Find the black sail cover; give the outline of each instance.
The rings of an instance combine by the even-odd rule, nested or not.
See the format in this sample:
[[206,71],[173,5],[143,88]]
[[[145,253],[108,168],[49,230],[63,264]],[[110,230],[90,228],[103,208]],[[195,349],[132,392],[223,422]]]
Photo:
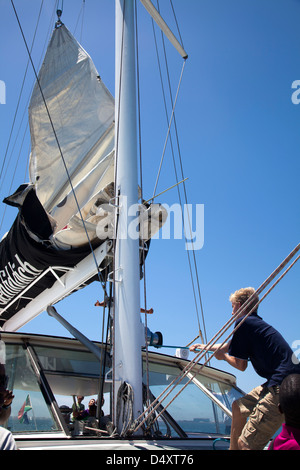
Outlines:
[[[56,279],[52,273],[46,273],[35,284],[30,285],[50,267],[73,267],[90,253],[90,242],[95,248],[114,235],[114,205],[109,202],[114,199],[115,155],[115,106],[114,99],[102,81],[90,57],[64,25],[60,24],[53,31],[31,98],[29,108],[29,119],[31,139],[31,152],[29,170],[30,183],[19,187],[13,195],[6,198],[3,202],[18,208],[19,212],[11,229],[0,243],[0,326],[27,305],[30,300],[24,297],[34,298],[43,291],[53,285]],[[139,224],[142,228],[140,238],[149,245],[150,239],[164,223],[168,212],[159,204],[141,204]],[[141,250],[140,261],[142,265],[144,255]],[[87,281],[92,283],[95,277]]]
[[56,266],[67,267],[73,267],[91,252],[89,245],[83,247],[66,250],[58,250],[51,244],[51,238],[53,231],[50,219],[37,197],[33,186],[22,185],[13,195],[5,199],[5,203],[18,207],[19,212],[10,230],[0,243],[0,326],[29,303],[31,298],[34,298],[46,289],[51,287],[56,280],[52,273],[48,273],[27,290],[23,297],[16,298],[48,268]]

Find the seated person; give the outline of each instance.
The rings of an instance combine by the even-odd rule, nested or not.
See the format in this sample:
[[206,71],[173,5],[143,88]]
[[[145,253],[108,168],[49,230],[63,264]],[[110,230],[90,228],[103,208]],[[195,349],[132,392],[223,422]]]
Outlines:
[[285,421],[282,425],[281,433],[270,443],[269,450],[300,450],[300,374],[290,374],[281,382],[279,393],[279,411],[284,414]]

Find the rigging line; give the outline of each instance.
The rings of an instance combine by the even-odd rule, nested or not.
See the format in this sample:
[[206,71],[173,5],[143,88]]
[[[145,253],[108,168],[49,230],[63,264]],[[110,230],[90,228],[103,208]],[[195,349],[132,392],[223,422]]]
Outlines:
[[[202,298],[200,289],[200,285],[194,247],[194,243],[192,239],[192,231],[189,211],[187,207],[188,220],[190,233],[190,238],[192,241],[192,247],[193,247],[192,251],[197,284],[198,293],[200,305],[202,320],[204,331],[205,341],[207,341],[206,327],[205,323],[203,307]],[[174,126],[177,144],[178,154],[181,172],[181,177],[184,178],[183,166],[180,147],[179,142],[177,126],[176,118],[174,115]],[[165,60],[168,80],[170,97],[171,103],[173,103],[173,101],[171,85],[168,66],[167,59],[164,36],[162,34],[162,40]],[[186,187],[184,183],[183,188],[185,199],[186,205],[188,204],[188,200],[187,196]],[[173,8],[174,17],[177,23],[175,12]],[[159,0],[157,0],[158,10],[159,8]],[[197,315],[198,319],[198,310],[196,307]],[[184,231],[186,226],[184,223]],[[200,327],[199,329],[200,333],[201,331]],[[199,324],[199,318],[198,321]]]
[[56,6],[57,10],[62,10],[61,11],[61,14],[63,12],[63,8],[64,0],[61,0],[61,8],[59,9],[59,0],[57,0],[57,8]]
[[[10,155],[9,161],[10,163],[17,141],[17,139],[20,133],[24,118],[26,114],[27,109],[30,98],[30,95],[27,100],[27,104],[24,108],[23,116],[22,116],[21,120],[15,141]],[[25,169],[24,177],[23,181],[25,184],[26,178],[26,174],[29,167],[30,153],[30,143],[29,148],[27,162]],[[25,79],[30,61],[28,60],[23,81],[19,97],[20,100],[23,91]],[[3,214],[0,226],[0,231],[2,228],[5,217],[7,209],[7,205],[5,205]],[[45,50],[46,44],[51,30],[51,26],[49,24],[49,29],[47,33],[43,50]],[[31,51],[32,51],[37,30],[39,21],[38,19],[33,39],[31,47]],[[53,20],[55,13],[55,9],[54,9],[51,17],[50,24],[52,24],[54,20]],[[11,190],[16,172],[16,167],[15,170],[14,175],[12,179],[9,191]],[[11,134],[9,140],[6,151],[7,152],[10,144]],[[12,134],[15,122],[15,117],[12,126],[11,133]],[[19,153],[22,148],[25,135],[24,135],[21,147]],[[43,51],[40,60],[41,61],[43,57]],[[15,113],[18,114],[18,106]],[[6,171],[7,173],[9,163],[8,163]],[[33,86],[32,86],[30,94],[32,93]],[[25,134],[28,126],[27,122]],[[40,12],[41,14],[42,5],[41,6]],[[19,106],[19,100],[17,105]],[[42,0],[42,4],[43,4],[43,0]],[[19,156],[18,159],[19,162]]]
[[[11,194],[11,190],[14,183],[14,179],[15,177],[23,146],[26,135],[28,128],[28,123],[27,123],[23,136],[17,159],[15,163],[15,166],[14,171],[12,177],[10,174],[11,182],[8,191],[7,191],[9,195]],[[24,113],[21,122],[21,123],[17,132],[17,136],[14,142],[11,152],[8,164],[5,170],[4,177],[4,181],[8,171],[10,162],[16,145],[17,143],[17,139],[21,130],[22,125],[25,114],[25,111]],[[4,209],[0,225],[0,230],[2,229],[3,223],[5,218],[7,207],[6,203],[5,205],[4,203]],[[26,168],[25,170],[25,175],[26,173]],[[24,177],[24,181],[25,183],[25,179]]]
[[[187,206],[188,221],[189,225],[190,234],[190,238],[192,242],[192,252],[197,285],[202,321],[204,332],[205,341],[207,341],[207,337],[203,306],[199,280],[198,269],[196,260],[194,247],[194,243],[192,239],[192,231],[190,218],[190,214]],[[180,147],[179,142],[177,126],[176,118],[174,115],[174,126],[177,144],[178,154],[181,172],[181,177],[184,178],[183,166]],[[165,60],[168,80],[170,97],[171,103],[173,102],[172,92],[168,66],[167,59],[164,36],[162,34],[162,40]],[[188,200],[187,196],[186,187],[184,183],[183,188],[185,199],[186,205],[188,204]],[[171,1],[172,6],[175,19],[178,29],[180,35],[178,24],[173,6]],[[198,322],[199,324],[198,308],[196,307]],[[157,0],[158,9],[159,11],[159,0]],[[184,222],[184,231],[186,226]],[[201,333],[200,325],[199,330]],[[174,165],[175,168],[175,162]]]
[[[5,180],[7,172],[8,172],[10,163],[16,146],[19,135],[20,134],[24,119],[26,114],[26,110],[25,110],[21,119],[21,121],[19,127],[17,131],[17,135],[14,141],[10,155],[10,157],[4,173],[3,175],[3,179]],[[28,129],[28,122],[27,122],[24,133],[20,149],[19,148],[19,153],[21,152],[23,143]],[[11,186],[13,183],[13,179],[11,182]]]
[[[160,79],[161,86],[164,105],[166,118],[168,125],[169,119],[167,105],[165,91],[163,79],[162,75],[162,71],[160,62],[158,50],[158,46],[156,36],[153,18],[152,20],[152,29],[153,33],[157,60]],[[173,145],[172,136],[173,135],[170,135],[170,139],[171,151],[173,159],[174,169],[175,174],[176,184],[179,184],[178,181],[177,171],[175,162]],[[146,202],[152,201],[161,194],[163,194],[163,192],[158,194],[157,194]],[[180,192],[178,191],[179,200],[180,198]]]
[[[17,136],[14,142],[14,144],[12,148],[10,157],[9,162],[11,161],[11,158],[14,151],[15,147],[17,143],[17,139],[19,136],[23,123],[25,117],[26,111],[24,111],[21,121],[20,125],[17,132]],[[28,128],[28,123],[27,121],[26,126],[23,135],[23,136],[19,150],[18,157],[15,166],[14,174],[15,176],[16,168],[16,167],[18,164],[26,135]],[[5,180],[9,167],[8,165],[5,170],[4,176],[4,180]],[[9,191],[9,195],[12,187],[13,183],[14,176],[13,176],[10,187]]]
[[[167,123],[169,122],[168,112],[167,107],[165,91],[164,86],[160,61],[159,57],[157,41],[156,36],[153,18],[152,20],[152,27],[154,39],[156,53],[157,59],[160,78],[165,112]],[[175,176],[177,183],[166,190],[162,192],[147,200],[146,202],[151,202],[149,201],[153,200],[162,194],[166,191],[178,185],[184,181],[178,182],[177,170],[176,167],[174,155],[173,143],[172,139],[172,135],[170,135],[170,141],[171,149],[173,160]],[[178,190],[179,200],[180,198],[180,193]]]
[[[163,83],[162,74],[159,57],[156,36],[154,26],[154,22],[152,19],[152,26],[154,37],[157,57],[160,75],[161,84],[162,88],[166,115],[167,117],[167,121],[169,120],[165,95]],[[161,30],[161,34],[164,54],[165,60],[166,70],[168,79],[169,87],[170,89],[170,80],[167,60],[166,58],[166,54],[164,36],[163,32]],[[154,190],[154,194],[155,193],[161,169],[162,163],[162,161],[164,157],[164,151],[163,153],[158,173],[156,185]],[[174,163],[174,168],[176,176],[176,180],[178,181],[177,176],[177,172],[175,162]],[[172,156],[173,154],[173,146],[171,136],[170,137],[170,141],[172,152]],[[158,0],[157,1],[157,9],[160,14],[160,9]],[[171,103],[173,108],[175,107],[174,106],[172,98],[172,93],[170,93],[171,95]],[[186,60],[185,58],[184,63],[184,65]],[[167,135],[167,140],[168,138],[168,133]],[[174,119],[175,121],[175,117],[174,115]],[[174,161],[174,157],[173,155],[173,159]],[[174,113],[175,115],[175,110]]]
[[[160,78],[164,105],[166,118],[168,124],[169,120],[167,107],[165,91],[164,86],[160,61],[156,36],[153,18],[152,20],[152,28],[154,37],[155,47],[157,59]],[[178,180],[176,165],[174,155],[173,143],[172,139],[172,135],[170,135],[170,143],[172,156],[173,160],[175,176],[177,184],[173,186],[179,185]],[[153,200],[161,194],[163,194],[163,192],[158,194],[157,194],[146,202]],[[178,191],[179,200],[181,198],[180,193],[180,191]]]
[[170,132],[171,127],[174,116],[175,109],[177,102],[180,87],[183,75],[184,69],[186,62],[184,60],[180,76],[177,90],[175,98],[174,105],[172,111],[168,128],[164,146],[161,160],[155,185],[153,195],[154,199],[161,171],[163,160],[165,155],[166,147],[169,138]]
[[[194,244],[192,238],[192,233],[189,210],[187,210],[188,219],[190,232],[190,239],[192,240],[194,267],[196,276],[196,280],[201,312],[203,328],[204,328],[204,336],[206,342],[207,340],[206,327],[205,323],[202,299],[199,280],[197,264],[195,255]],[[190,258],[189,251],[187,251],[188,262],[189,266],[193,292],[196,312],[198,324],[199,332],[202,338],[202,333],[200,324],[198,308],[195,290],[192,270]],[[173,99],[170,79],[168,63],[166,53],[165,42],[163,33],[161,34],[166,68],[169,87],[170,99],[173,107]],[[174,125],[178,152],[181,171],[181,177],[184,178],[183,166],[182,161],[180,148],[178,134],[176,119],[174,114]],[[172,140],[170,136],[172,152],[173,161],[176,180],[178,181],[175,159],[174,158]],[[187,196],[185,184],[184,183],[183,188],[185,197],[185,201],[187,205]],[[183,207],[181,199],[180,191],[178,189],[178,195],[181,207]],[[183,224],[186,240],[186,223],[183,217]],[[166,114],[168,116],[165,98],[164,94],[164,100],[165,104]],[[160,10],[159,5],[159,1],[157,0],[158,11]],[[155,32],[154,30],[155,43],[157,44],[156,39]],[[173,11],[175,16],[174,8]],[[161,71],[160,64],[159,66]],[[157,55],[158,57],[158,50]],[[159,56],[158,59],[159,62]],[[161,79],[162,82],[162,76]]]
[[[9,188],[9,195],[11,192],[12,186],[13,184],[17,169],[21,154],[21,153],[26,135],[28,125],[25,129],[23,136],[23,137],[17,160],[16,161],[14,170],[13,174],[11,178],[11,182]],[[4,210],[0,225],[0,229],[1,229],[3,224],[7,208],[7,205],[5,204]]]
[[[30,99],[30,95],[27,99],[27,103],[24,110],[19,127],[11,153],[9,161],[11,161],[12,156],[17,142],[17,139],[21,130],[22,126],[26,113],[28,105]],[[29,167],[30,155],[30,143],[29,145],[28,156],[27,160],[27,164],[25,167],[24,177],[23,181],[25,184],[26,178],[26,174]],[[3,214],[0,226],[1,231],[7,209],[7,205],[5,205]],[[22,150],[23,144],[28,127],[28,123],[27,123],[24,136],[22,142],[19,152]],[[51,30],[49,26],[48,34],[47,32],[45,43],[43,49],[44,52],[46,44]],[[14,180],[13,182],[16,172],[16,166],[14,174],[12,179],[9,191],[11,190]],[[50,22],[52,25],[55,12],[55,8],[54,10]],[[28,59],[25,75],[26,77],[28,66],[30,62]],[[43,51],[40,60],[41,63],[43,56]],[[32,93],[33,86],[32,85],[30,94]],[[6,170],[5,175],[8,170],[8,165]],[[33,43],[32,42],[31,51],[33,47]],[[22,91],[21,89],[20,96],[21,98]],[[8,149],[10,143],[9,141],[7,149]],[[17,161],[19,161],[19,156]],[[23,90],[23,84],[22,87]],[[14,128],[14,123],[13,126]],[[17,167],[17,162],[16,165]]]
[[13,0],[11,2],[23,39],[34,73],[45,107],[50,123],[63,163],[69,182],[71,189],[73,193],[74,199],[80,215],[86,235],[87,239],[94,261],[96,267],[99,280],[104,290],[105,290],[103,283],[102,275],[100,271],[94,251],[88,233],[77,198],[66,164],[60,144],[57,135],[47,104],[42,88],[39,81],[38,75],[35,68],[28,46],[18,15],[14,4]]
[[170,0],[170,4],[173,12],[174,18],[177,28],[178,33],[180,40],[180,42],[183,48],[184,48],[183,46],[183,42],[182,37],[180,31],[179,25],[177,19],[177,18],[173,4],[172,0]]
[[189,179],[190,178],[186,178],[181,181],[178,182],[166,189],[156,195],[155,196],[154,198],[152,197],[144,202],[145,205],[151,201],[152,201],[158,197],[159,197],[163,194],[176,187],[177,186],[178,186]]
[[[300,249],[300,243],[294,249],[271,274],[249,298],[238,310],[235,315],[230,318],[216,334],[206,345],[206,349],[210,349],[215,343],[229,328],[236,320],[247,308],[255,298],[255,295],[259,295],[275,278],[282,270],[292,259],[297,253]],[[186,373],[190,372],[197,363],[202,359],[205,354],[206,353],[202,351],[195,356],[195,357],[181,372],[181,374],[172,381],[161,394],[157,397],[155,401],[158,401],[169,388],[178,381],[179,378],[183,379]],[[263,297],[250,311],[247,315],[248,317],[257,306],[279,282],[295,264],[299,260],[300,254],[297,258],[286,270]],[[145,411],[140,415],[139,419],[145,414],[147,410],[143,410]],[[143,424],[142,421],[139,426]],[[169,393],[165,396],[169,395],[170,391]],[[205,362],[203,366],[206,364]],[[162,398],[165,399],[166,397]]]
[[[300,254],[294,262],[271,287],[267,292],[251,310],[246,314],[238,325],[234,329],[224,341],[218,346],[216,350],[211,353],[212,354],[210,360],[217,353],[230,338],[238,329],[246,319],[252,312],[258,308],[258,306],[264,299],[273,289],[278,283],[287,273],[295,263],[300,258]],[[174,385],[172,389],[165,395],[153,409],[154,412],[167,397],[184,378],[190,374],[191,374],[193,369],[199,362],[204,356],[203,349],[198,355],[200,354],[200,356],[195,363],[192,360],[190,368],[186,368],[185,372],[180,375],[173,381]],[[183,391],[186,387],[201,371],[205,367],[209,361],[209,359],[202,364],[201,363],[198,371],[194,373],[182,387],[169,402],[154,419],[154,423],[160,416],[170,405]],[[246,309],[243,305],[241,313]],[[142,425],[145,419],[140,424]],[[219,336],[215,341],[221,337]],[[213,343],[210,347],[214,345]]]
[[[294,261],[284,272],[274,283],[257,303],[250,311],[250,312],[245,315],[239,323],[234,329],[227,337],[218,347],[213,353],[212,351],[211,359],[215,355],[232,336],[240,327],[252,312],[256,310],[258,306],[270,293],[283,278],[300,258],[299,254],[298,256]],[[159,414],[159,415],[155,417],[154,421],[159,418],[159,417],[167,408],[178,396],[195,377],[205,366],[210,360],[206,360],[203,364],[200,365],[200,369],[189,378],[188,382],[183,385],[181,389],[170,401],[163,409]],[[199,362],[200,358],[198,361]]]
[[188,347],[197,340],[200,336],[198,334],[196,337],[187,344],[187,348]]
[[[102,402],[104,395],[105,370],[106,366],[106,361],[108,346],[108,338],[110,323],[111,296],[112,285],[110,283],[110,295],[109,302],[107,319],[106,334],[105,342],[104,343],[105,320],[106,302],[104,302],[103,309],[102,333],[102,337],[101,342],[102,342],[101,355],[100,367],[99,382],[98,399],[97,410],[97,419],[100,424],[100,416],[102,408]],[[106,346],[103,348],[103,344]],[[107,281],[107,274],[106,279]]]
[[[23,79],[18,99],[16,110],[14,116],[12,125],[5,154],[0,173],[0,180],[2,177],[3,171],[7,156],[8,150],[10,143],[15,124],[22,95],[24,87],[27,74],[30,61],[30,59],[28,59]],[[36,25],[32,42],[30,52],[31,53],[33,48],[37,31],[38,27],[44,0],[42,0],[40,8]]]
[[[138,28],[138,21],[137,2],[135,2],[135,14],[136,18],[135,25],[136,47],[137,75],[137,90],[138,122],[138,138],[139,152],[140,174],[141,200],[143,204],[143,194],[143,176],[142,153],[142,147],[141,124],[141,105],[140,94],[139,53]],[[149,369],[149,351],[147,337],[147,329],[148,325],[147,318],[147,296],[146,273],[146,262],[144,238],[143,233],[141,233],[142,254],[143,272],[143,282],[144,304],[145,313],[144,317],[145,329],[145,345],[146,367],[146,382],[147,406],[150,402],[150,396]],[[143,229],[143,223],[142,226]]]
[[81,24],[80,40],[80,44],[82,39],[83,19],[84,19],[85,0],[83,0],[82,3],[81,8],[78,15],[76,23],[74,30],[74,34],[75,36],[76,32],[80,18],[81,17],[82,17]]
[[[255,294],[262,291],[276,276],[286,265],[292,258],[299,249],[300,244],[284,261],[280,266],[265,282],[248,300],[238,311],[232,319],[228,321],[226,325],[228,325],[225,331],[230,327],[229,323],[233,323],[238,316],[244,311],[245,311],[247,307],[250,303],[252,298],[254,298]],[[248,316],[256,309],[258,305],[270,292],[287,273],[291,268],[298,260],[300,258],[300,254],[290,267],[286,270],[263,297],[251,310],[246,316]],[[216,353],[236,330],[240,325],[243,322],[241,321],[234,331],[230,334],[228,338],[222,343],[214,353]],[[192,364],[198,357],[197,363],[203,357],[203,353],[199,353],[191,363]],[[220,333],[223,330],[221,329],[218,337],[218,333],[211,341],[215,338],[215,341],[220,338],[224,332]],[[187,371],[186,374],[189,373],[188,366],[182,371]],[[195,365],[194,363],[190,369],[191,371]],[[203,368],[207,361],[203,365],[200,370]],[[209,348],[213,345],[208,344]],[[202,356],[198,358],[199,354]],[[164,392],[159,396],[161,397]],[[245,318],[242,320],[245,321]],[[225,324],[223,328],[224,330]],[[166,397],[162,398],[165,399]]]
[[[162,91],[166,117],[167,124],[169,120],[164,86],[160,61],[159,57],[158,48],[155,30],[154,26],[154,22],[152,19],[152,26],[157,58],[159,71]],[[199,332],[202,337],[200,324],[199,319],[199,315],[194,283],[190,258],[189,252],[187,250],[188,263],[189,267],[192,286],[192,289],[194,300],[196,312],[198,323]],[[171,150],[173,161],[175,176],[178,185],[178,179],[173,146],[172,137],[170,134],[170,140]],[[177,188],[180,205],[182,207],[181,195],[179,189]],[[152,201],[156,196],[152,197]]]
[[80,38],[80,42],[82,42],[83,30],[84,23],[85,9],[85,0],[83,0],[83,9],[82,18],[81,27]]

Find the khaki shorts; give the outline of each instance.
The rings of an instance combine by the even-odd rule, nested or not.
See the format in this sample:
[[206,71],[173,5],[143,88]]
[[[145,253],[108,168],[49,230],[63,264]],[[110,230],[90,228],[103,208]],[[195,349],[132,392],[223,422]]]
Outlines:
[[248,394],[237,400],[237,403],[240,409],[241,414],[249,418],[243,429],[240,439],[253,450],[262,450],[267,445],[269,441],[282,424],[284,420],[284,416],[278,411],[279,395],[279,387],[277,386],[272,387],[260,386],[254,389]]

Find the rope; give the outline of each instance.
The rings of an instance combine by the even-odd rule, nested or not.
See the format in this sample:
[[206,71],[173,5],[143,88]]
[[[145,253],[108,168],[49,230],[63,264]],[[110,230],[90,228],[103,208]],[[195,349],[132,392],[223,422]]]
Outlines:
[[[300,243],[283,261],[240,308],[236,313],[216,334],[206,345],[206,349],[209,349],[216,344],[216,341],[223,335],[242,313],[244,313],[256,295],[259,295],[274,279],[291,260],[300,249]],[[153,407],[152,412],[156,410],[161,403],[192,370],[205,355],[206,351],[204,350],[197,354],[195,358],[182,370],[181,374],[172,381],[169,385],[155,400],[151,405]],[[237,330],[246,319],[258,306],[291,269],[299,259],[300,255],[298,255],[291,265],[287,268],[279,278],[270,288],[266,293],[248,313],[243,318],[228,337],[224,340],[212,354],[211,358],[217,353],[228,340]],[[199,371],[193,375],[175,396],[163,409],[157,416],[156,419],[161,415],[174,400],[203,368],[204,368],[208,361],[207,359],[201,366]],[[145,417],[141,422],[140,420],[148,410],[144,410],[138,419],[140,421],[138,427],[134,430],[136,431],[145,423]],[[153,406],[155,402],[159,402],[154,408]],[[172,389],[169,392],[168,389]]]
[[[5,178],[9,165],[9,161],[4,175],[3,175],[4,167],[6,160],[12,136],[16,121],[17,116],[24,87],[30,61],[28,59],[20,91],[16,108],[14,116],[6,149],[1,169],[0,174],[0,180]],[[44,0],[42,0],[34,33],[31,45],[30,52],[32,52],[38,27],[43,6]],[[11,179],[11,183],[9,191],[11,189],[16,171],[22,147],[21,147],[15,168],[13,177]],[[3,222],[6,212],[6,207],[5,205],[4,213],[1,221],[0,228],[1,230]],[[26,127],[23,138],[22,145],[24,140],[27,129]]]
[[[237,330],[251,313],[256,310],[258,306],[274,288],[287,273],[291,268],[298,260],[300,258],[300,254],[288,269],[285,271],[261,299],[244,317],[234,329],[230,335],[224,340],[212,354],[212,357],[217,353],[230,338]],[[232,320],[225,330],[226,332],[236,318],[238,316],[246,310],[251,298],[249,298],[247,303],[246,302],[241,310],[241,312],[237,312],[236,316]],[[166,409],[191,381],[192,381],[196,374],[194,374],[189,380],[182,388],[178,394],[174,397],[164,409]],[[218,335],[214,342],[211,346],[215,345],[216,341],[221,337],[223,333]],[[201,366],[200,371],[202,370],[205,365],[210,361],[206,360]],[[203,358],[203,354],[200,353],[200,357],[197,359],[197,363]],[[190,370],[185,375],[192,370],[194,366],[192,366]]]
[[[106,337],[104,343],[105,320],[105,316],[107,301],[103,302],[103,307],[102,330],[102,345],[105,344],[105,347],[101,349],[100,371],[99,376],[98,404],[97,405],[97,419],[100,424],[100,420],[102,408],[102,404],[104,397],[104,388],[105,376],[106,360],[108,352],[108,341],[110,325],[111,315],[110,313],[112,300],[111,294],[112,290],[112,286],[110,283],[110,297],[108,303],[108,311],[106,329]],[[106,277],[107,280],[107,274]]]
[[172,1],[173,0],[170,0],[170,4],[173,12],[174,18],[177,28],[178,33],[180,40],[180,42],[184,50],[183,40],[182,39],[181,33],[180,31],[178,22],[174,7]]
[[91,241],[89,237],[85,222],[83,218],[82,214],[75,191],[72,182],[63,154],[53,122],[51,116],[38,76],[36,69],[33,62],[31,54],[17,13],[13,0],[11,2],[18,24],[29,58],[39,89],[43,100],[44,104],[50,123],[59,151],[69,182],[74,198],[86,235],[87,239],[94,261],[96,267],[99,280],[100,281],[105,293],[105,288],[102,277],[92,245]]
[[172,110],[171,116],[169,122],[167,133],[165,141],[163,150],[160,164],[156,181],[153,193],[153,197],[154,199],[155,195],[162,166],[163,160],[165,155],[166,147],[169,137],[171,127],[174,117],[175,109],[178,97],[180,87],[182,80],[184,70],[186,61],[184,61],[181,72],[178,85],[175,99]]
[[[159,423],[156,422],[158,421],[154,421],[154,416],[152,415],[157,413],[153,412],[155,413],[149,415],[147,418],[147,424],[144,430],[144,435],[147,437],[151,436],[156,438],[162,436],[162,432],[160,430]],[[165,437],[170,438],[171,436],[171,429],[169,424],[165,416],[162,416],[162,419],[166,427],[166,432],[164,436]],[[143,404],[147,404],[148,397],[146,397],[146,391],[148,395],[148,393],[144,384],[143,385]],[[150,398],[151,398],[153,402],[154,398],[155,398],[151,391],[149,391]],[[149,406],[151,409],[151,404]]]
[[[133,408],[134,394],[132,386],[128,383],[124,382],[119,388],[117,396],[117,422],[118,424],[121,416],[122,407],[123,409],[122,416],[122,421],[123,425],[122,429],[120,433],[120,437],[125,437],[130,430],[133,423]],[[122,406],[123,403],[123,407]]]
[[81,9],[79,12],[76,24],[74,30],[74,35],[75,35],[80,18],[82,15],[81,21],[80,38],[80,43],[82,42],[83,28],[84,23],[85,5],[85,0],[82,0],[82,4]]
[[[204,332],[205,341],[207,341],[206,329],[205,324],[203,307],[199,282],[198,271],[194,249],[193,250],[193,256],[196,279],[201,313]],[[191,261],[189,251],[187,250],[187,254],[192,286],[199,331],[202,340],[204,343],[203,335],[201,329],[194,281],[193,277]],[[157,57],[162,89],[164,103],[167,122],[169,121],[165,95],[163,83],[157,43],[153,19],[152,21],[152,25]],[[165,62],[167,73],[170,98],[173,108],[174,108],[173,102],[172,89],[169,76],[164,37],[163,32],[161,35],[162,39]],[[178,153],[182,179],[184,179],[184,174],[179,141],[176,120],[174,113],[174,126],[177,143]],[[170,135],[170,142],[173,161],[175,176],[178,185],[178,179],[173,147],[172,138]],[[171,5],[180,38],[181,38],[177,20],[173,6],[171,1]],[[183,207],[179,188],[178,189],[178,195],[180,206]],[[189,211],[188,216],[190,236],[192,232]],[[187,196],[185,184],[183,185],[184,191],[185,201],[187,205]],[[183,224],[185,236],[186,238],[186,226],[183,218]],[[157,1],[158,12],[160,11],[159,4]],[[160,174],[162,163],[162,159],[161,162],[159,172]],[[157,187],[158,180],[158,176],[157,179],[156,185]],[[192,245],[194,248],[194,244],[192,240]],[[157,196],[153,195],[153,199]],[[191,235],[189,239],[192,239]],[[155,188],[154,194],[156,190],[156,187]]]

